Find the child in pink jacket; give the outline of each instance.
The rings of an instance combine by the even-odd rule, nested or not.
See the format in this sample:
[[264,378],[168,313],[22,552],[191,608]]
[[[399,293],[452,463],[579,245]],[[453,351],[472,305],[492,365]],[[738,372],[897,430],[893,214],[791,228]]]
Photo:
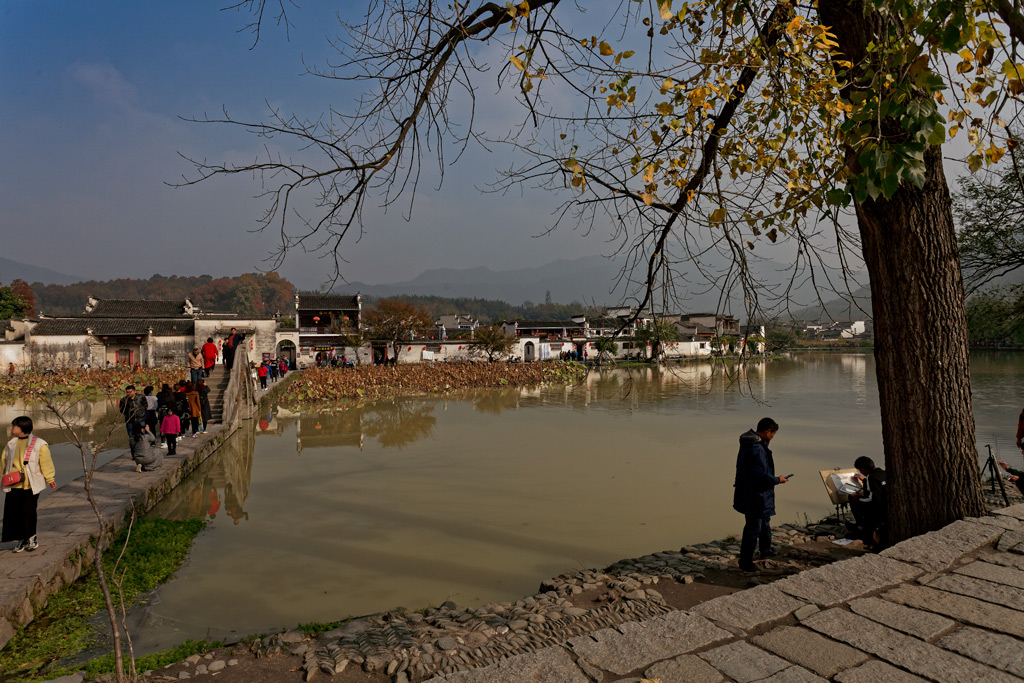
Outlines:
[[161,431],[166,442],[168,450],[168,455],[176,455],[176,439],[181,430],[180,418],[172,412],[169,412],[163,419],[161,423]]

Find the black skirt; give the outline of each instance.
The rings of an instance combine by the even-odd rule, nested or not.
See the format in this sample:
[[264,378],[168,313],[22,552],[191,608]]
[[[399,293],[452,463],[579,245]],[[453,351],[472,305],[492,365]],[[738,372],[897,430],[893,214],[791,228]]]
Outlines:
[[37,505],[39,494],[33,494],[30,489],[12,489],[5,495],[2,537],[1,542],[5,542],[26,540],[37,534]]

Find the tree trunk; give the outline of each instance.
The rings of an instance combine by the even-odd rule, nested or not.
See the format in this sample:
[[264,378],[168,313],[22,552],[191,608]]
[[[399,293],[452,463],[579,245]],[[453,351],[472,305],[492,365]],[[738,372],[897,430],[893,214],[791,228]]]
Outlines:
[[924,188],[902,187],[890,201],[867,201],[856,207],[864,257],[870,275],[875,332],[875,353],[889,494],[890,527],[894,541],[939,528],[955,520],[984,513],[975,440],[969,373],[969,351],[963,286],[948,189],[942,168],[941,147],[930,147],[925,154],[927,181]]
[[[868,200],[856,205],[864,259],[870,276],[875,333],[875,354],[889,497],[890,536],[893,542],[941,527],[963,517],[984,514],[971,403],[968,339],[963,284],[948,187],[942,167],[941,146],[927,147],[924,157],[926,183],[921,189],[904,182],[891,200]],[[860,2],[829,2],[818,5],[823,23],[832,26],[843,54],[856,64],[864,56],[867,42],[874,38],[878,17],[864,14]]]

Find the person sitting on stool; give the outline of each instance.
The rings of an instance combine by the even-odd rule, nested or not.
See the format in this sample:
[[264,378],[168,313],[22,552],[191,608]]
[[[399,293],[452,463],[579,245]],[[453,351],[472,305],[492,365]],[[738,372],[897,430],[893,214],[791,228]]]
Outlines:
[[1011,475],[1008,479],[1010,482],[1015,484],[1022,494],[1024,494],[1024,471],[1013,469],[1004,461],[999,461],[999,466]]
[[883,548],[887,545],[887,500],[886,477],[884,469],[876,467],[872,459],[866,456],[858,457],[854,464],[859,473],[853,476],[861,483],[861,492],[849,494],[850,504],[857,526],[857,531],[868,547]]

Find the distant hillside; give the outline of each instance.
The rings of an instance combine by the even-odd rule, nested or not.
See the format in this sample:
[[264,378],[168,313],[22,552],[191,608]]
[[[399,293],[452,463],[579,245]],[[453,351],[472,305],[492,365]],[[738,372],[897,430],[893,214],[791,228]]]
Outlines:
[[46,268],[23,263],[0,257],[0,284],[8,284],[17,278],[29,283],[66,284],[72,284],[83,280],[79,277],[65,274]]
[[243,315],[264,316],[278,313],[294,313],[294,285],[274,272],[264,274],[245,274],[235,277],[214,278],[208,275],[186,277],[154,275],[147,280],[125,278],[107,281],[87,281],[64,285],[34,283],[32,287],[37,313],[48,315],[73,315],[82,313],[90,296],[102,299],[134,299],[167,300],[188,298],[202,309],[209,311],[237,311]]

